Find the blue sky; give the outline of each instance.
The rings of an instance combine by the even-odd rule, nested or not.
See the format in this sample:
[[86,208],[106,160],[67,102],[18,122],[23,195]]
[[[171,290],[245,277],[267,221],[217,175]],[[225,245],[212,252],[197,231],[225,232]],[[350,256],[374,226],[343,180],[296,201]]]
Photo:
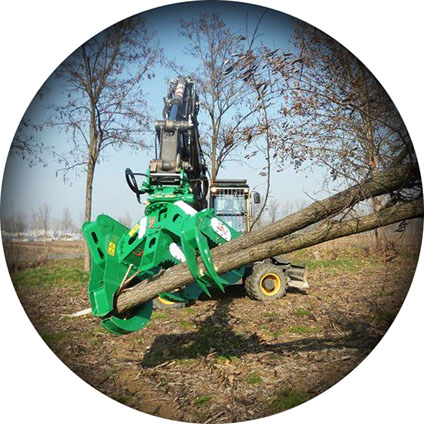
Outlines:
[[[60,218],[64,208],[69,207],[76,223],[81,220],[84,207],[85,175],[78,176],[65,184],[61,176],[55,175],[59,165],[46,155],[47,167],[39,166],[29,167],[29,163],[13,155],[8,160],[3,181],[2,200],[2,216],[24,211],[28,217],[44,201],[50,206],[54,217]],[[178,19],[196,17],[200,11],[218,11],[226,23],[235,31],[243,30],[247,22],[250,27],[254,26],[263,12],[263,8],[239,3],[206,2],[180,4],[157,9],[143,14],[151,29],[155,30],[167,57],[177,59],[179,63],[193,61],[183,53],[184,43],[177,33]],[[134,222],[143,214],[143,207],[137,203],[134,195],[125,184],[124,171],[127,167],[143,172],[147,169],[149,161],[154,157],[154,150],[139,151],[137,154],[123,150],[107,152],[108,159],[97,166],[94,180],[93,203],[93,219],[100,213],[106,213],[115,218],[125,215],[128,210]],[[318,197],[323,175],[321,170],[307,174],[288,169],[281,173],[272,172],[271,194],[281,202]],[[292,22],[289,17],[278,12],[268,11],[262,21],[261,28],[263,39],[269,47],[286,49],[293,29]],[[155,72],[156,78],[145,83],[144,88],[153,118],[160,118],[167,87],[166,79],[176,77],[170,70],[156,66]],[[256,157],[247,164],[231,162],[219,173],[219,178],[247,178],[250,186],[263,194],[265,190],[265,178],[258,175],[262,162]],[[66,144],[66,136],[52,129],[48,129],[36,134],[45,144],[64,148]],[[34,121],[41,120],[48,115],[42,104],[33,104],[30,113]],[[50,95],[57,97],[57,92]]]

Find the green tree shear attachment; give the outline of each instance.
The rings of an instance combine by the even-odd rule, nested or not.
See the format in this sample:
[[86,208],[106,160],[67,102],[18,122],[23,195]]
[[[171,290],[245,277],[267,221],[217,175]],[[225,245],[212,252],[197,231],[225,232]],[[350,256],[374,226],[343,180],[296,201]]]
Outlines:
[[220,275],[213,264],[210,249],[241,235],[216,217],[212,209],[208,209],[198,212],[182,200],[165,198],[157,199],[146,208],[146,215],[131,230],[106,215],[100,215],[96,221],[84,224],[83,233],[90,250],[92,261],[92,268],[89,285],[89,296],[93,315],[102,318],[101,324],[110,331],[116,334],[126,334],[141,329],[149,323],[152,312],[152,301],[146,302],[125,316],[117,316],[115,309],[116,296],[122,291],[142,281],[152,284],[149,280],[160,272],[182,262],[186,262],[196,282],[170,294],[165,292],[159,295],[170,300],[183,302],[196,299],[202,291],[210,296],[209,288],[215,286],[223,291],[226,285],[233,284],[242,278],[244,272],[242,268]]

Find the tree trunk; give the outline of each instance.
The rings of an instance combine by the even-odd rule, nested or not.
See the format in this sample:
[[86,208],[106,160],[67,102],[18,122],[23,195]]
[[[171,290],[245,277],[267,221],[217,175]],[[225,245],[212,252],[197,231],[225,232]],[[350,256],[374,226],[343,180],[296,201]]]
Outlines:
[[216,135],[216,130],[214,125],[212,134],[211,155],[211,181],[212,185],[215,182],[216,178],[217,171],[216,166],[217,168],[216,160],[217,162],[216,155],[217,146]]
[[[382,233],[380,228],[375,228],[374,233],[375,245],[376,251],[382,251],[384,248],[382,241]],[[373,198],[372,201],[373,212],[379,212],[381,209],[381,198],[379,197],[377,198]]]
[[[380,158],[378,149],[375,140],[373,124],[373,120],[371,119],[372,113],[370,105],[372,99],[371,99],[367,82],[366,71],[362,64],[359,64],[363,86],[362,101],[367,110],[367,114],[362,113],[362,118],[366,127],[366,137],[364,143],[365,155],[367,166],[370,170],[372,178],[376,175],[378,171],[380,163]],[[377,251],[379,251],[383,248],[381,239],[382,237],[380,229],[376,228],[374,231],[375,246]],[[372,207],[374,213],[380,211],[382,202],[380,196],[372,198]]]
[[[414,166],[409,166],[386,170],[379,173],[372,179],[330,197],[322,201],[316,202],[303,210],[287,217],[254,233],[251,233],[212,249],[211,253],[213,262],[220,274],[255,261],[286,253],[319,243],[348,235],[370,230],[404,220],[422,216],[423,210],[422,199],[408,204],[392,207],[365,217],[342,222],[329,222],[320,226],[315,230],[300,234],[292,234],[310,225],[331,217],[365,199],[383,194],[409,185],[420,178],[418,167]],[[117,299],[117,311],[121,313],[141,303],[154,297],[164,291],[169,291],[188,284],[194,281],[186,263],[169,269],[149,282],[143,281],[120,295]],[[203,265],[199,259],[199,268],[204,271]]]
[[[92,197],[94,174],[96,164],[98,155],[97,147],[98,137],[95,120],[95,105],[93,102],[92,107],[92,113],[90,127],[90,144],[87,168],[86,188],[85,197],[85,203],[84,222],[90,222],[92,213]],[[89,272],[91,268],[91,257],[89,249],[87,243],[85,243],[84,254],[84,269]]]
[[[379,227],[388,225],[398,222],[424,216],[424,209],[422,198],[411,202],[362,217],[345,221],[331,221],[311,231],[290,235],[263,243],[259,245],[227,255],[221,254],[214,259],[214,264],[217,272],[221,274],[242,266],[271,257],[276,256],[318,244],[327,241],[350,235],[372,230]],[[149,281],[144,281],[117,296],[116,309],[118,313],[123,313],[144,302],[148,301],[164,291],[171,291],[195,282],[186,264],[181,264],[167,270],[162,274]],[[205,272],[204,266],[199,262],[200,272]],[[213,250],[217,253],[222,249],[218,247]]]
[[[91,222],[92,206],[92,195],[94,172],[95,166],[94,161],[90,159],[87,169],[86,187],[85,200],[85,205],[84,222]],[[85,243],[84,252],[84,269],[89,272],[91,268],[91,257],[89,249],[87,243]]]
[[364,200],[387,193],[406,186],[412,182],[420,179],[419,170],[417,166],[408,165],[393,168],[377,173],[375,177],[367,180],[321,201],[317,201],[306,208],[287,217],[278,221],[272,225],[268,226],[239,238],[231,241],[220,247],[223,254],[229,254],[234,251],[238,251],[277,238],[293,233],[310,225],[319,222],[324,219],[331,217],[356,204]]

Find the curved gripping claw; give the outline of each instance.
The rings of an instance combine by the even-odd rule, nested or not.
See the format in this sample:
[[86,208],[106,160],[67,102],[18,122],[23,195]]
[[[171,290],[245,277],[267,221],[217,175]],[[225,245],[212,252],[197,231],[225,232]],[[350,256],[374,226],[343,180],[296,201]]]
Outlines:
[[[240,279],[244,272],[244,269],[239,269],[226,274],[226,278],[221,277],[218,273],[212,259],[209,244],[211,241],[215,246],[222,242],[227,241],[212,229],[211,220],[216,218],[211,210],[208,209],[203,211],[199,212],[190,219],[184,222],[181,234],[181,241],[183,249],[189,269],[198,284],[205,293],[210,296],[208,286],[217,286],[223,292],[225,286],[231,283],[235,276],[237,276],[236,280]],[[206,272],[202,272],[199,267],[198,258],[198,253]],[[240,234],[226,226],[225,228],[230,231],[231,235],[236,237]],[[232,273],[237,275],[231,275]]]
[[[216,217],[212,209],[208,209],[198,212],[182,201],[173,203],[164,201],[155,205],[151,205],[146,216],[131,230],[106,215],[100,215],[96,221],[84,224],[83,232],[90,249],[92,260],[92,267],[89,285],[89,295],[93,315],[101,318],[103,327],[116,334],[127,334],[140,329],[147,325],[152,313],[152,301],[145,302],[125,316],[115,316],[116,297],[122,288],[150,278],[159,272],[177,264],[186,261],[195,281],[176,292],[164,292],[159,295],[174,301],[196,300],[202,291],[210,296],[209,288],[215,286],[224,292],[224,287],[241,279],[244,273],[244,268],[238,269],[219,275],[213,263],[210,249],[241,235]],[[203,265],[201,271],[199,264]]]

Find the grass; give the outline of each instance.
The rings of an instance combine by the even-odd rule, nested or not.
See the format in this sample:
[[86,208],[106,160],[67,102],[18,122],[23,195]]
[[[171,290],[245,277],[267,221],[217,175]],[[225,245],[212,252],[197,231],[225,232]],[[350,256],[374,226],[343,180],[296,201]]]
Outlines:
[[144,355],[142,362],[143,367],[152,367],[156,366],[164,361],[164,356],[162,352],[160,351],[152,351],[154,352],[150,352],[146,355]]
[[165,319],[169,317],[168,312],[164,311],[154,311],[152,315],[152,319]]
[[207,338],[202,337],[197,339],[194,343],[188,345],[183,348],[182,349],[182,353],[186,356],[190,358],[196,358],[200,356],[204,356],[208,354],[209,351],[212,346],[210,342]]
[[382,292],[381,290],[380,297],[388,297],[396,294],[396,291],[392,290],[391,291],[387,291],[383,290]]
[[[310,270],[319,269],[323,269],[328,272],[332,274],[337,274],[343,272],[351,273],[358,272],[363,266],[364,257],[342,257],[334,260],[332,259],[322,259],[318,260],[312,259],[307,259],[304,261],[309,271]],[[376,263],[376,259],[372,258],[367,258],[368,265],[374,266]]]
[[262,379],[260,375],[255,371],[247,376],[246,381],[247,383],[252,385],[256,384],[260,384],[262,383]]
[[98,326],[90,330],[83,332],[83,336],[92,346],[99,344],[102,339],[103,335],[108,334],[110,334],[102,327]]
[[245,341],[244,336],[234,334],[227,338],[211,337],[210,333],[199,333],[196,337],[195,343],[194,343],[186,348],[186,353],[190,356],[203,356],[209,353],[211,349],[218,355],[217,358],[221,357],[221,359],[224,363],[226,359],[233,360],[238,358],[238,350],[244,345]]
[[192,315],[196,313],[196,309],[192,307],[187,307],[183,309],[182,310],[182,314],[188,316]]
[[[215,352],[217,356],[217,363],[225,363],[227,360],[233,362],[238,360],[246,343],[246,336],[243,334],[232,334],[227,337],[220,336],[221,327],[208,326],[210,327],[200,327],[192,340],[188,341],[185,345],[179,346],[177,353],[171,348],[171,354],[178,354],[179,359],[176,365],[184,365],[199,358],[207,355],[212,352]],[[143,366],[149,367],[156,366],[164,361],[164,357],[161,350],[149,351],[144,357],[142,361]],[[191,321],[189,325],[195,325]]]
[[198,396],[194,401],[194,406],[204,406],[208,404],[212,397],[210,396]]
[[174,365],[177,366],[185,366],[190,364],[196,360],[192,359],[177,359],[174,361]]
[[293,313],[293,315],[300,317],[307,317],[311,315],[311,312],[305,309],[299,308],[300,309],[296,309]]
[[204,356],[208,354],[213,349],[220,361],[225,362],[226,359],[232,361],[239,358],[239,349],[243,347],[245,343],[245,338],[236,334],[228,338],[223,338],[215,339],[207,334],[201,334],[196,335],[195,342],[185,347],[183,350],[184,355],[193,358],[193,357]]
[[266,330],[264,331],[264,335],[269,337],[278,338],[282,336],[284,334],[280,331],[276,331]]
[[273,414],[293,408],[309,400],[310,396],[307,392],[299,390],[284,390],[276,393],[276,394],[270,405],[270,409]]
[[83,262],[80,260],[53,260],[37,268],[28,269],[14,273],[11,275],[14,285],[18,287],[35,288],[43,288],[51,286],[56,287],[61,287],[79,289],[87,287],[89,278],[89,274],[83,270]]
[[110,377],[117,374],[119,371],[119,369],[117,368],[110,368],[106,373],[107,376]]
[[219,355],[216,359],[217,363],[224,363],[228,361],[230,361],[230,362],[235,360],[239,358],[237,356],[229,355]]
[[274,312],[266,312],[262,315],[266,318],[275,319],[277,319],[281,316],[278,313]]
[[179,324],[182,329],[186,329],[195,328],[196,326],[196,324],[194,322],[185,320],[181,320],[179,323]]
[[316,328],[307,326],[298,325],[294,325],[289,327],[285,330],[288,332],[298,334],[310,334],[315,332],[316,330]]
[[372,318],[376,321],[386,325],[390,325],[394,320],[396,317],[398,313],[398,311],[392,311],[388,310],[390,311],[380,311]]
[[411,260],[415,262],[417,261],[419,257],[419,253],[417,251],[408,249],[402,249],[400,252],[401,255],[406,259]]
[[274,330],[274,326],[273,325],[261,324],[260,326],[259,324],[259,329],[263,331],[266,336],[275,337],[280,337],[282,336],[282,332],[277,330],[277,331]]
[[50,346],[55,344],[61,340],[63,340],[67,338],[68,337],[68,333],[64,332],[61,332],[57,333],[42,333],[40,334],[44,341]]
[[112,395],[111,398],[120,403],[126,405],[128,405],[133,398],[133,396],[127,395]]

